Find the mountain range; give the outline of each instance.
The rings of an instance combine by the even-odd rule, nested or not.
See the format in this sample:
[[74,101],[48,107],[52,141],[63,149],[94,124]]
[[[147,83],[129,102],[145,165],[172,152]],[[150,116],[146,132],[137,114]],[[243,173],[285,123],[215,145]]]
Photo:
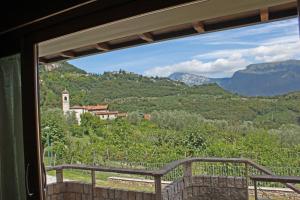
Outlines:
[[172,73],[168,78],[170,78],[172,80],[179,81],[184,83],[190,86],[197,85],[201,85],[213,83],[216,83],[217,81],[216,79],[210,78],[207,77],[194,74],[178,72],[174,72],[176,73]]
[[181,73],[177,72],[170,75],[169,78],[178,81],[183,82],[189,86],[216,83],[222,88],[231,92],[246,96],[272,96],[284,94],[296,91],[300,91],[300,60],[286,60],[288,61],[254,64],[248,65],[246,69],[235,72],[231,78],[210,78],[194,74],[185,73]]

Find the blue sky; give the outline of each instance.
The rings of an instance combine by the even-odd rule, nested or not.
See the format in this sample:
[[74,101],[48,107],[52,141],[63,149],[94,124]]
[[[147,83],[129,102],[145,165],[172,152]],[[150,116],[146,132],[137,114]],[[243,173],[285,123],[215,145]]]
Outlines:
[[121,69],[132,72],[149,76],[167,76],[175,72],[183,72],[196,74],[214,78],[221,77],[230,77],[235,71],[245,69],[247,65],[255,63],[281,61],[291,59],[300,59],[300,42],[298,30],[298,20],[295,18],[287,20],[264,24],[210,33],[189,37],[182,38],[125,49],[110,52],[76,59],[69,61],[72,64],[88,72],[97,73],[102,73],[105,71],[115,71]]

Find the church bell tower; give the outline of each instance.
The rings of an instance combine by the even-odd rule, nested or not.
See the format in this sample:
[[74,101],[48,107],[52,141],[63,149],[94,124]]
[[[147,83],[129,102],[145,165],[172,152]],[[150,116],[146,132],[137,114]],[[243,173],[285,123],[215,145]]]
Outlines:
[[65,115],[68,111],[69,111],[70,107],[69,92],[65,89],[62,93],[62,108]]

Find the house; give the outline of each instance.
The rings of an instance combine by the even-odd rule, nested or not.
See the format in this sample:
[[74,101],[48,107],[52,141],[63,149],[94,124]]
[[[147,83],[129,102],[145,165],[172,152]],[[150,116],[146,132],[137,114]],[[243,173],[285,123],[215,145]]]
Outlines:
[[123,113],[118,111],[110,111],[109,109],[109,105],[107,104],[101,104],[93,105],[81,106],[77,105],[70,107],[70,96],[69,92],[65,89],[62,93],[62,109],[65,115],[69,113],[75,113],[75,116],[79,124],[80,124],[81,120],[81,115],[85,113],[90,113],[94,115],[99,117],[100,119],[107,120],[113,120],[119,117],[126,117],[127,115],[127,113]]
[[149,121],[150,119],[151,121],[151,114],[144,114],[143,117],[144,119]]

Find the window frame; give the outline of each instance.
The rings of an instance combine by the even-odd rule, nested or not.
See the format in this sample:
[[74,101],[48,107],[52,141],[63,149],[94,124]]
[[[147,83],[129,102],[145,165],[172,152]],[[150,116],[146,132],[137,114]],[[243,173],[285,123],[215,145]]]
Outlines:
[[[41,200],[45,199],[43,182],[42,151],[40,129],[40,116],[39,93],[38,60],[38,43],[59,37],[79,31],[122,19],[132,16],[141,14],[184,3],[190,2],[193,0],[176,0],[172,1],[156,1],[152,2],[148,1],[129,1],[128,3],[121,6],[112,7],[108,9],[94,9],[90,12],[87,8],[77,9],[80,14],[73,12],[67,17],[63,14],[52,19],[50,17],[46,27],[41,28],[37,31],[32,28],[30,34],[23,35],[21,43],[21,51],[22,79],[22,103],[23,109],[22,113],[23,117],[24,143],[25,166],[30,164],[28,186],[33,195],[27,195],[27,200]],[[298,0],[298,10],[300,10],[300,0]],[[19,49],[16,46],[12,51]],[[300,23],[300,15],[298,11],[299,19]],[[136,9],[137,5],[139,9]]]

